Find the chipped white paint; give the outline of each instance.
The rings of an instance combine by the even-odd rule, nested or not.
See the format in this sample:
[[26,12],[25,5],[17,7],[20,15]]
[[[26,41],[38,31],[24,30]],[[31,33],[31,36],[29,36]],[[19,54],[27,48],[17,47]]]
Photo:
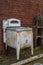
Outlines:
[[[5,31],[7,27],[19,26],[21,26],[20,20],[14,18],[10,18],[12,19],[3,20],[3,27],[2,25],[3,31],[3,42],[6,43],[6,40]],[[11,21],[15,21],[13,22],[17,21],[19,23],[11,23]]]
[[[31,48],[31,54],[33,54],[33,31],[32,31],[32,28],[29,28],[29,27],[14,27],[12,28],[12,26],[15,26],[15,23],[13,23],[13,24],[11,23],[12,20],[14,20],[14,19],[11,19],[10,20],[8,19],[7,24],[10,21],[10,24],[9,24],[8,28],[6,27],[5,37],[6,38],[4,43],[6,44],[6,48],[7,48],[7,45],[14,48],[16,48],[16,51],[17,51],[17,60],[19,60],[19,55],[20,55],[20,48],[22,49],[22,48],[30,47]],[[20,24],[17,23],[20,26]],[[12,24],[12,25],[10,25],[10,24]],[[10,28],[9,26],[11,26]],[[20,22],[19,20],[18,21]]]

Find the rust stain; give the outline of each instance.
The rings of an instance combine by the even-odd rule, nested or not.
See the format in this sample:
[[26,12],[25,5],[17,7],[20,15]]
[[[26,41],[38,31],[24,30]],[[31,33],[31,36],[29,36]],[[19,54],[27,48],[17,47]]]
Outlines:
[[26,46],[23,46],[23,48],[26,48]]
[[32,31],[27,31],[27,34],[32,34]]
[[31,45],[29,43],[26,45],[21,46],[22,50],[23,49],[27,47],[30,47]]
[[27,36],[27,32],[25,32],[24,37],[26,37]]
[[17,35],[20,35],[21,32],[17,31]]
[[25,31],[24,37],[25,37],[30,34],[31,34],[33,38],[33,32],[31,31]]
[[11,42],[12,40],[12,42],[16,40],[14,36],[14,32],[13,31],[10,39]]
[[21,46],[21,48],[26,48],[26,44],[25,46],[24,42]]
[[32,35],[32,39],[33,37],[33,31],[28,31],[27,33]]
[[[23,34],[22,34],[24,36],[23,38],[26,38],[28,35],[31,35],[33,40],[33,31],[29,31],[29,30],[28,31],[22,31],[22,32],[18,31],[16,32],[16,36],[20,36],[21,33],[23,32]],[[22,41],[20,42],[20,39],[18,39],[18,45],[21,44],[21,48],[25,48],[30,46],[30,44],[27,39],[25,43],[23,43]],[[15,42],[16,38],[14,37],[14,32],[13,31],[10,40],[9,40],[10,42]],[[19,37],[18,38],[19,38]],[[21,42],[22,42],[22,43]]]

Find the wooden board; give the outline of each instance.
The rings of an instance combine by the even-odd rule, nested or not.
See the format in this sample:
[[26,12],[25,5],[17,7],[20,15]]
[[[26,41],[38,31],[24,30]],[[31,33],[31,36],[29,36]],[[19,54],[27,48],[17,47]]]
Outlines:
[[32,61],[36,60],[43,57],[43,54],[39,54],[41,55],[37,55],[27,59],[20,61],[16,63],[10,65],[20,65],[31,62]]

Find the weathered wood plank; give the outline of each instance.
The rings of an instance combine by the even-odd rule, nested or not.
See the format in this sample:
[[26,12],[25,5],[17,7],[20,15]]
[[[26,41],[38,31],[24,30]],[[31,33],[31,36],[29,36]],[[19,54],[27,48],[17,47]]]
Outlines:
[[41,55],[37,55],[27,59],[20,61],[16,63],[10,65],[20,65],[31,62],[32,61],[36,60],[43,57],[43,54],[39,54]]

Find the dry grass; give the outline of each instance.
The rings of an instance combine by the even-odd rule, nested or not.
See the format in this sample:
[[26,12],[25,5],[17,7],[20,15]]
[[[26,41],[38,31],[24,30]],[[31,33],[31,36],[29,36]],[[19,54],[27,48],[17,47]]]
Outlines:
[[[9,51],[8,56],[4,56],[6,55],[4,53],[0,53],[0,65],[8,65],[12,64],[16,62],[18,62],[16,59],[16,54],[15,50],[10,48]],[[30,49],[23,49],[25,50],[21,50],[20,59],[19,61],[30,57],[32,57],[31,54]],[[43,48],[42,50],[39,46],[38,48],[34,49],[34,55],[32,56],[37,55],[43,53]],[[40,59],[32,62],[31,62],[27,64],[23,64],[26,65],[33,65],[33,64],[38,62],[39,63],[43,63],[43,58]]]

